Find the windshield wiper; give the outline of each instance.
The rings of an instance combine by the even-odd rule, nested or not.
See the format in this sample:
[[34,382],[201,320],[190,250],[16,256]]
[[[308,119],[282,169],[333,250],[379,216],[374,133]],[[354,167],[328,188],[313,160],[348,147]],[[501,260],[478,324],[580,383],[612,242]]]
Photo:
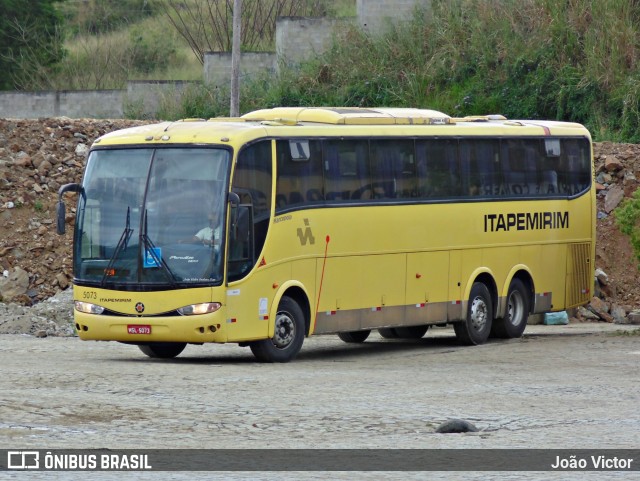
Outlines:
[[143,229],[140,236],[144,250],[144,255],[150,254],[157,266],[162,267],[162,271],[166,276],[174,288],[177,284],[175,275],[167,264],[157,253],[156,247],[147,234],[148,230],[147,225],[147,212],[146,208],[144,212]]
[[109,260],[107,267],[105,268],[103,276],[101,280],[101,287],[104,287],[106,279],[109,275],[112,275],[112,271],[115,261],[122,250],[127,248],[130,238],[134,230],[130,228],[130,206],[127,207],[126,224],[125,228],[123,231],[112,255]]

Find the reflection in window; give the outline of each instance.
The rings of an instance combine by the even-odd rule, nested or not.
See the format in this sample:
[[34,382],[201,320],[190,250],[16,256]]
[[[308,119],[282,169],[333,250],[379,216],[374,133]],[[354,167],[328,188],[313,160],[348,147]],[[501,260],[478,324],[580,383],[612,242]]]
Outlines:
[[442,198],[461,195],[461,186],[458,161],[458,150],[457,139],[444,139],[442,140],[434,140],[420,141],[416,142],[418,179],[419,185],[419,196],[425,198]]
[[322,153],[320,141],[308,141],[309,149],[309,158],[292,159],[290,143],[286,139],[276,142],[277,167],[276,200],[276,212],[286,208],[317,203],[324,200],[322,181]]
[[371,160],[371,170],[374,198],[389,199],[415,198],[417,194],[417,187],[416,166],[414,150],[414,142],[410,140],[390,139],[372,140],[370,144]]
[[329,140],[324,142],[325,197],[327,201],[343,201],[367,199],[373,198],[372,187],[370,183],[368,151],[368,142],[364,140]]

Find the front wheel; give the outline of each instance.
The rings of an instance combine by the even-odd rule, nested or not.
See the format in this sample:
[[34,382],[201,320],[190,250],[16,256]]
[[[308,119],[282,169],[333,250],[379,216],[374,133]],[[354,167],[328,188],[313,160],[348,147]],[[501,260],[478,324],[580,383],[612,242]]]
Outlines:
[[456,336],[461,343],[469,345],[474,345],[483,344],[488,338],[491,331],[491,327],[493,318],[493,308],[491,295],[486,285],[480,282],[475,282],[472,287],[467,307],[467,315],[465,321],[453,324]]
[[297,302],[286,296],[281,299],[276,316],[275,327],[273,338],[257,341],[250,342],[250,347],[255,357],[261,362],[288,362],[296,356],[302,347],[305,335],[305,322],[303,312]]
[[369,336],[372,330],[363,330],[359,331],[342,332],[338,333],[338,337],[343,341],[347,343],[361,343],[365,341]]
[[186,343],[160,342],[154,342],[152,343],[145,344],[137,346],[147,357],[167,359],[173,358],[179,355],[186,347]]
[[529,298],[527,290],[522,281],[518,279],[513,279],[510,285],[507,296],[507,308],[505,313],[505,317],[494,320],[491,331],[492,336],[502,338],[516,338],[521,336],[526,328],[529,312]]

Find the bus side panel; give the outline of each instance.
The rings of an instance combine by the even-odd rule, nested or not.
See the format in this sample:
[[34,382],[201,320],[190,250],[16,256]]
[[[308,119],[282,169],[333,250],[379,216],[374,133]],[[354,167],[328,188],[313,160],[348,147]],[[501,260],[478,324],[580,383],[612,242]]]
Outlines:
[[[562,274],[567,262],[567,244],[549,244],[542,246],[542,251],[540,267],[538,280],[534,278],[536,294],[546,294],[551,297],[551,309],[556,310],[560,310],[565,308],[565,294],[566,276]],[[557,271],[560,267],[560,273]]]
[[360,328],[368,328],[401,323],[404,309],[388,309],[394,306],[405,306],[405,292],[406,282],[405,278],[406,268],[406,254],[391,254],[389,255],[377,255],[363,256],[360,279],[355,282],[362,291],[361,296],[361,304],[363,308]]
[[462,289],[462,251],[458,250],[450,251],[449,275],[448,290],[448,298],[447,317],[449,321],[462,320],[464,315],[463,306],[466,306],[466,301],[461,298],[463,290]]
[[[327,259],[323,279],[318,279],[318,286],[322,281],[318,315],[315,329],[315,333],[348,331],[393,325],[403,324],[402,314],[405,305],[406,269],[406,254],[390,254],[349,257],[339,257]],[[321,277],[323,260],[318,258],[316,271]],[[402,309],[392,309],[398,306]]]
[[[336,332],[348,330],[356,330],[360,328],[361,296],[364,290],[361,273],[362,259],[358,256],[353,257],[343,257],[327,258],[326,262],[322,259],[317,259],[316,271],[318,278],[317,284],[320,292],[319,306],[315,329],[316,333]],[[324,265],[324,277],[323,274],[323,263]]]
[[282,264],[272,267],[266,266],[256,268],[246,279],[230,284],[227,289],[227,312],[232,314],[226,321],[228,342],[234,342],[263,339],[270,337],[274,334],[268,332],[270,323],[269,314],[275,295],[274,284],[281,283],[291,278],[291,264]]
[[406,301],[407,305],[406,318],[406,324],[411,325],[429,323],[445,322],[447,318],[449,274],[449,251],[444,251],[431,252],[409,253],[407,257],[407,288]]

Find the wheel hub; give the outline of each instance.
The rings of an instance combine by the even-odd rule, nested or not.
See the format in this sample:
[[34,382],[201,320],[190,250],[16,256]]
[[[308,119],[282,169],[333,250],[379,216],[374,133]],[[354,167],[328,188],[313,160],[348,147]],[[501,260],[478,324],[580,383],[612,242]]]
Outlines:
[[523,312],[523,300],[519,292],[514,291],[509,299],[508,306],[508,320],[512,325],[517,326],[521,323],[524,317]]
[[487,322],[488,314],[488,310],[486,304],[481,298],[477,297],[472,301],[471,310],[471,324],[475,330],[479,331],[483,329]]
[[273,339],[272,339],[275,346],[279,348],[285,348],[293,341],[295,334],[295,325],[291,316],[287,313],[278,313],[276,318],[275,327],[275,333]]

